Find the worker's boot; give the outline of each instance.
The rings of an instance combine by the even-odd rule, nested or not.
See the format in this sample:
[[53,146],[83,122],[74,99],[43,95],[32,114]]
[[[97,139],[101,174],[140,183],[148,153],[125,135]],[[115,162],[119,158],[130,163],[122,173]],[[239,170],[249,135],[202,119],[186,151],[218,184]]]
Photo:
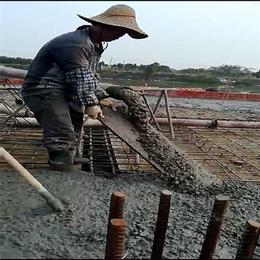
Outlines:
[[63,171],[70,171],[74,169],[73,160],[73,153],[69,151],[62,151],[58,150],[56,151],[50,151],[48,152],[49,156],[48,164],[50,165],[50,169],[52,170]]
[[74,166],[74,164],[78,164],[87,163],[90,161],[86,158],[74,158],[74,152],[62,151],[49,151],[49,158],[48,163],[50,166],[50,170],[60,171],[78,173],[86,173],[85,171],[81,171],[81,170]]

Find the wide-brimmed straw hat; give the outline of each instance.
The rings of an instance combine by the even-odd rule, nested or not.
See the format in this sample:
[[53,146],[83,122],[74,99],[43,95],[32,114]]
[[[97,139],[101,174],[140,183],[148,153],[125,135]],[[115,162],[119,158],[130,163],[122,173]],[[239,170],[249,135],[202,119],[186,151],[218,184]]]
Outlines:
[[90,17],[92,18],[87,18],[83,16],[78,14],[79,17],[84,20],[88,22],[93,24],[97,23],[102,24],[119,27],[122,28],[127,28],[126,32],[128,33],[130,37],[137,39],[147,38],[148,36],[147,34],[140,29],[137,23],[136,19],[135,10],[129,6],[123,4],[119,4],[111,7],[104,12],[96,16]]

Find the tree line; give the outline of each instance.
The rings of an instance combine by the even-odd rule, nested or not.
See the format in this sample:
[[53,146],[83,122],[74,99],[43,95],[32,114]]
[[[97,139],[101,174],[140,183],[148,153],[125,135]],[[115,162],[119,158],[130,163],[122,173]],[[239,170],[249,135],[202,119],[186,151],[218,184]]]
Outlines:
[[[148,65],[140,65],[129,63],[124,64],[122,63],[113,64],[109,65],[102,61],[98,65],[98,71],[107,70],[112,70],[126,72],[142,72],[145,78],[149,79],[152,75],[159,74],[194,75],[200,75],[212,77],[245,77],[252,76],[260,79],[260,69],[256,72],[251,68],[247,68],[243,66],[235,65],[223,65],[215,67],[205,68],[192,68],[176,70],[177,69],[172,69],[168,66],[160,64],[156,62]],[[22,69],[27,69],[32,61],[32,59],[27,59],[19,57],[14,58],[5,56],[0,56],[0,64],[1,64]]]
[[32,59],[27,59],[19,57],[13,58],[14,57],[0,56],[0,63],[3,64],[10,64],[25,65],[29,65],[32,61]]

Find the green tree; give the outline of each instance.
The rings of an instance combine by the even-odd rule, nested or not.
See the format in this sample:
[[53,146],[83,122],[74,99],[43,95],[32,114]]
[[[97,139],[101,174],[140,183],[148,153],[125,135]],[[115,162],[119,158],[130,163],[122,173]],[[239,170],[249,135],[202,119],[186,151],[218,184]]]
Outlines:
[[135,64],[128,63],[124,65],[124,70],[127,71],[133,71],[137,69],[139,67]]
[[215,76],[231,77],[248,76],[253,74],[252,69],[247,68],[242,66],[236,65],[220,65],[222,66],[214,67],[210,67],[209,70],[211,73],[211,74]]
[[257,78],[260,78],[260,70],[252,74],[254,76]]
[[27,59],[19,57],[14,58],[5,56],[0,56],[0,63],[5,64],[10,64],[25,65],[30,65],[30,64],[32,61],[32,59]]
[[155,71],[153,67],[150,65],[149,65],[145,67],[143,71],[144,73],[145,79],[149,79],[153,74],[154,76]]
[[170,67],[163,65],[159,65],[158,68],[158,72],[169,73],[171,73],[171,71]]
[[124,65],[122,63],[118,63],[117,66],[118,70],[121,70],[122,72]]

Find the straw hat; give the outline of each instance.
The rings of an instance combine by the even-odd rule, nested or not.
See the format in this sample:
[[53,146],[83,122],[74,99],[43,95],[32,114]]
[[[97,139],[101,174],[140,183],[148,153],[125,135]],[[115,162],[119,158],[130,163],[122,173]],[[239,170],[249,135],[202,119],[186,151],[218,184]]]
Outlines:
[[91,17],[92,18],[87,18],[81,15],[78,15],[80,18],[90,23],[98,23],[113,26],[129,29],[126,32],[128,33],[130,37],[137,39],[147,38],[148,36],[147,34],[140,29],[137,23],[135,14],[135,10],[129,6],[123,4],[119,4],[111,7],[104,12],[99,15]]

